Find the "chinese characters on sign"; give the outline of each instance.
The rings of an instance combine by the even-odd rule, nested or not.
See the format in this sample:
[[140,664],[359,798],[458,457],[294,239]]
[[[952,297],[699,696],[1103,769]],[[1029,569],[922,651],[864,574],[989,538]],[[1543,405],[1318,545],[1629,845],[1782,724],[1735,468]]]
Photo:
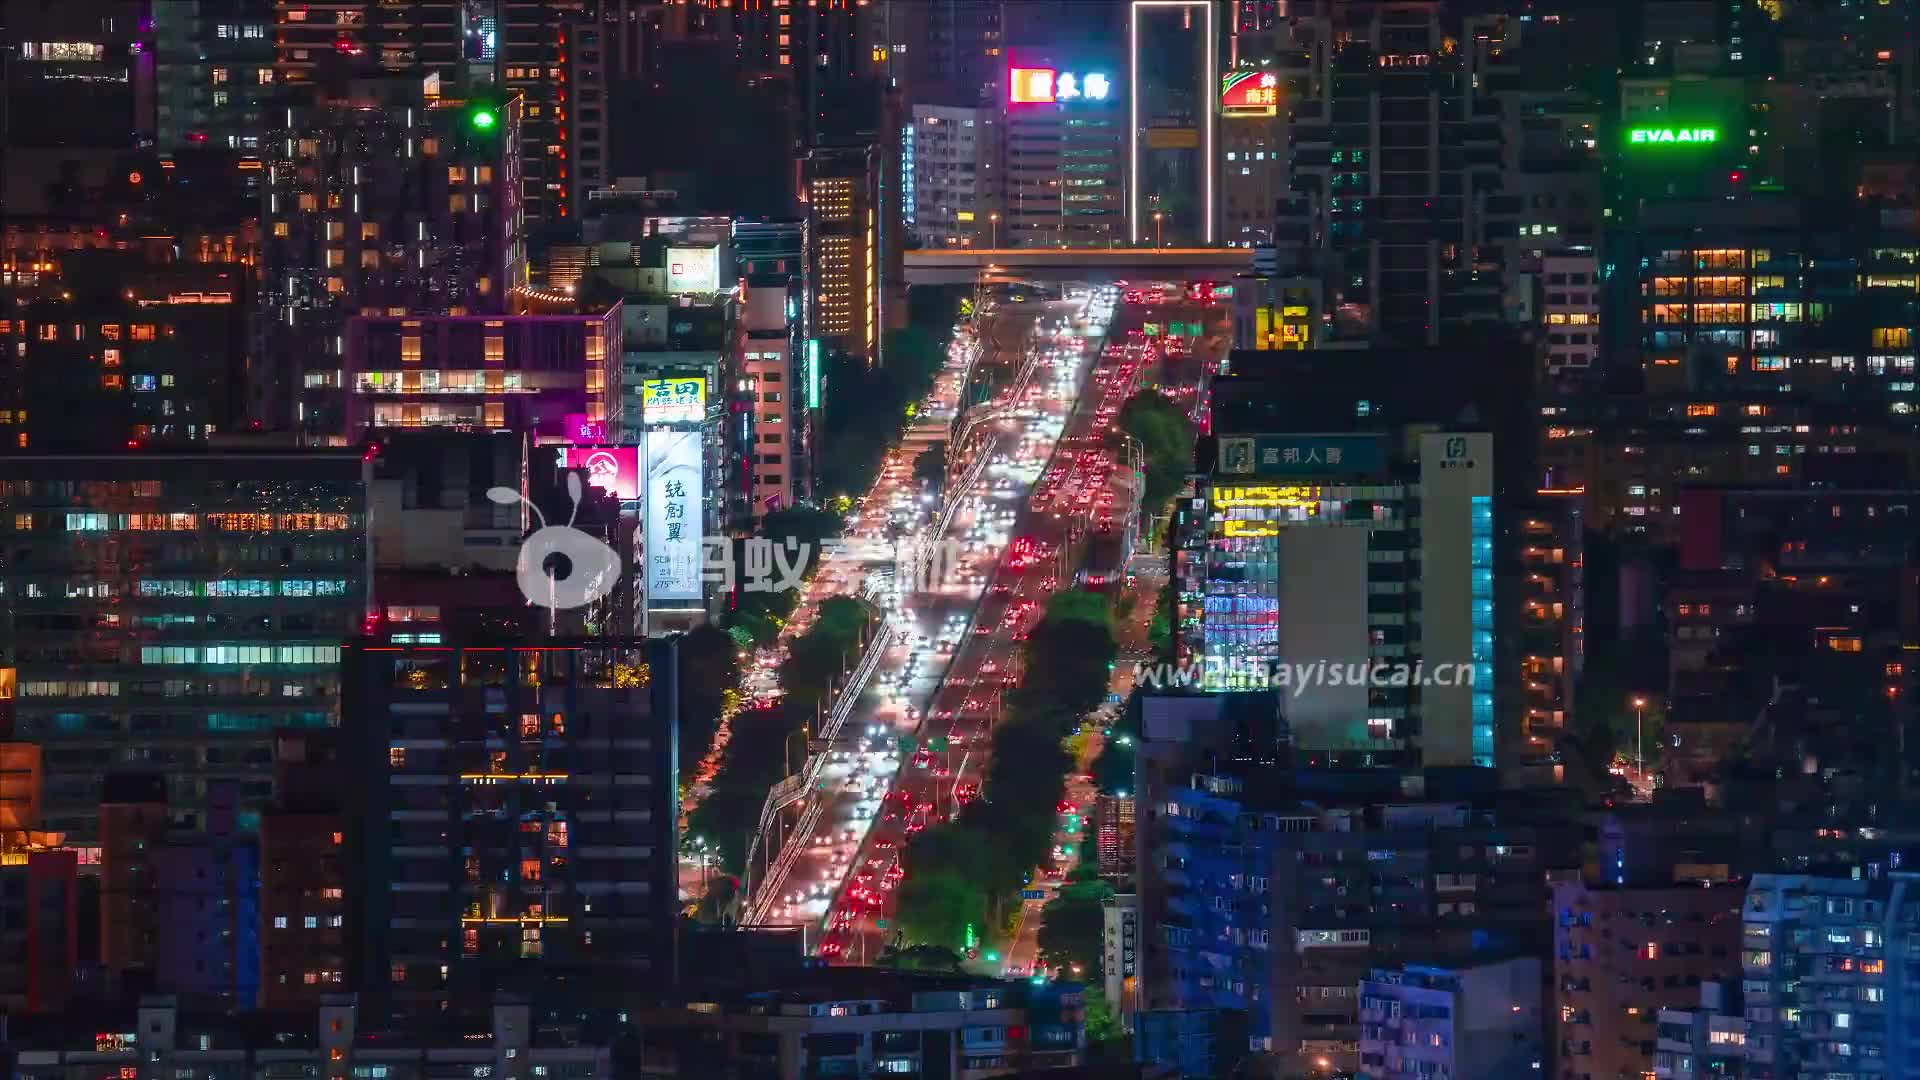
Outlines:
[[647,426],[702,423],[705,416],[705,382],[703,378],[681,378],[647,379],[642,385],[643,421]]
[[1385,469],[1385,453],[1382,439],[1371,435],[1292,435],[1286,436],[1224,436],[1219,439],[1219,473],[1227,475],[1375,474]]
[[1048,68],[1016,68],[1010,69],[1009,100],[1011,104],[1038,104],[1089,101],[1098,102],[1107,100],[1113,91],[1110,77],[1102,72],[1079,73]]
[[701,469],[701,436],[698,431],[648,430],[646,442],[645,554],[648,603],[698,601],[702,595],[701,585],[703,489]]
[[589,420],[586,414],[578,413],[570,413],[564,417],[564,429],[567,440],[576,445],[591,445],[607,442],[606,422]]
[[1222,78],[1220,106],[1222,115],[1229,117],[1273,117],[1277,115],[1279,87],[1277,73],[1246,70],[1227,72]]

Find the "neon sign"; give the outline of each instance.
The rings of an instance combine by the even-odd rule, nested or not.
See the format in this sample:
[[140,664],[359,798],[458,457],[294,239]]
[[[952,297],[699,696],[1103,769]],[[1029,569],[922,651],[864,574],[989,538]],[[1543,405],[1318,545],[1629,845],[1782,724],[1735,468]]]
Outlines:
[[1631,145],[1655,144],[1666,145],[1697,145],[1718,143],[1718,131],[1714,128],[1630,128],[1628,140]]
[[1278,76],[1273,72],[1231,71],[1222,77],[1220,106],[1222,115],[1230,117],[1273,117],[1277,115],[1278,89]]
[[1046,68],[1015,68],[1009,70],[1009,102],[1013,104],[1036,104],[1107,100],[1112,92],[1110,76],[1101,72],[1082,73]]

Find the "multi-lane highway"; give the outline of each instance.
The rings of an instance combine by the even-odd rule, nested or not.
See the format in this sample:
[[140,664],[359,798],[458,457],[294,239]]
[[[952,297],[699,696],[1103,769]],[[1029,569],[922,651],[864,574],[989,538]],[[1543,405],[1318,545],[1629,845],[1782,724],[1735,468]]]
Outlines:
[[[936,437],[930,433],[891,462],[877,494],[865,503],[855,535],[872,542],[925,525],[932,519],[950,522],[942,538],[960,547],[957,565],[931,589],[896,580],[885,601],[904,633],[891,645],[873,689],[834,747],[818,788],[816,823],[761,890],[753,921],[813,925],[822,955],[857,963],[875,960],[891,938],[892,897],[904,871],[899,853],[915,833],[951,815],[980,791],[1003,693],[1019,679],[1021,643],[1052,592],[1075,585],[1085,551],[1106,547],[1119,558],[1136,528],[1134,450],[1109,438],[1115,414],[1151,364],[1196,375],[1208,365],[1215,341],[1173,354],[1141,332],[1141,319],[1190,315],[1217,322],[1206,309],[1135,307],[1126,313],[1131,329],[1102,340],[1118,290],[1095,290],[1091,303],[1008,305],[982,325],[983,346],[1011,370],[1023,356],[1037,360],[1032,377],[978,411],[993,416],[970,454],[949,454],[952,479],[980,474],[945,507],[916,507],[911,472],[914,455]],[[1128,586],[1147,599],[1120,630],[1123,656],[1140,656],[1161,575],[1138,562],[1115,562],[1101,588]],[[1032,968],[1041,899],[1033,901],[997,969],[1013,975]],[[1079,855],[1063,831],[1051,866],[1034,868],[1043,899]],[[1090,806],[1092,791],[1077,773],[1069,779],[1068,798],[1079,812]],[[1096,725],[1081,760],[1082,770],[1101,749]],[[849,565],[887,575],[869,552]],[[825,580],[845,589],[862,571],[855,569]],[[1115,691],[1125,693],[1132,665],[1121,664]],[[950,417],[947,399],[927,403],[935,416]],[[1000,956],[988,941],[982,953]]]
[[[1015,530],[1005,555],[995,563],[970,628],[958,642],[942,683],[927,705],[915,741],[879,805],[879,817],[863,850],[849,862],[848,885],[830,908],[822,954],[857,961],[874,958],[889,940],[893,893],[901,877],[900,852],[913,834],[952,815],[979,792],[1004,691],[1018,682],[1022,643],[1051,593],[1072,586],[1082,539],[1103,533],[1116,534],[1126,530],[1134,477],[1122,467],[1101,433],[1137,385],[1140,350],[1103,349],[1104,342],[1086,341],[1084,348],[1094,366],[1069,410],[1060,439],[1031,491],[1009,482],[996,485],[996,494],[1025,509],[1012,514]],[[1044,879],[1061,871],[1061,864],[1037,869]],[[1013,974],[1011,956],[1003,969]]]
[[[970,623],[993,567],[1008,544],[1020,503],[1056,441],[1077,392],[1088,343],[1074,344],[1072,328],[1089,313],[1085,301],[1008,305],[980,320],[979,347],[988,353],[983,359],[1010,372],[1028,372],[1025,386],[1017,381],[984,408],[1005,416],[978,428],[974,452],[951,455],[945,502],[923,496],[912,476],[915,457],[948,433],[970,356],[958,349],[921,414],[928,418],[890,458],[873,493],[862,502],[844,548],[816,577],[809,601],[864,587],[877,593],[899,631],[891,641],[869,688],[833,745],[815,744],[829,758],[797,814],[809,826],[754,890],[756,901],[746,913],[747,922],[821,925],[833,893],[847,876],[868,829],[893,810],[883,797],[897,768],[919,768],[899,745],[926,721],[926,704],[957,652],[973,650]],[[938,581],[912,581],[922,564],[910,555],[929,548],[929,540],[948,540],[930,562]]]

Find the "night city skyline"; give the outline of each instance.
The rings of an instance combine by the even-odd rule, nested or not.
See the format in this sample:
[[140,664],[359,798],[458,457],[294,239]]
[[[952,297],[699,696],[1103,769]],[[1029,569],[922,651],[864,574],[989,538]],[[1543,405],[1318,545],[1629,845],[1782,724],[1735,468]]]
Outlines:
[[810,1080],[822,1077],[1078,1080],[1866,1080],[1920,1075],[1920,651],[1920,8],[1895,0],[12,0],[0,4],[0,1074],[25,1080]]

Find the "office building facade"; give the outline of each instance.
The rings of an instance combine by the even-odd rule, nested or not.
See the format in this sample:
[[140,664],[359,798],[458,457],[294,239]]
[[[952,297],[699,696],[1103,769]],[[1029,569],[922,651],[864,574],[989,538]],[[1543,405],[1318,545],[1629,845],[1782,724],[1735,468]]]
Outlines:
[[224,779],[239,782],[242,831],[273,791],[269,734],[276,728],[329,727],[340,723],[339,642],[357,630],[370,602],[370,558],[366,538],[367,464],[359,453],[182,455],[128,452],[116,455],[0,458],[0,525],[14,554],[5,567],[6,608],[0,618],[0,667],[14,688],[14,731],[44,746],[43,826],[85,846],[96,842],[102,773],[113,768],[148,768],[166,774],[172,807],[204,815],[209,785]]
[[156,109],[156,145],[166,151],[203,147],[258,154],[267,126],[267,110],[280,85],[275,67],[274,0],[246,0],[224,3],[182,0],[150,5]]
[[352,800],[350,845],[365,868],[368,894],[350,931],[360,992],[400,1016],[434,1015],[460,996],[503,988],[519,980],[613,998],[649,984],[664,992],[676,976],[675,937],[679,920],[675,646],[670,642],[610,641],[423,647],[366,639],[350,649],[348,746],[363,784]]
[[526,104],[521,128],[512,134],[509,150],[515,158],[513,202],[532,221],[554,221],[580,215],[587,192],[610,179],[607,131],[607,66],[597,0],[412,0],[407,4],[346,0],[317,7],[298,0],[274,0],[273,70],[280,85],[296,87],[325,79],[327,64],[345,61],[393,73],[431,73],[451,95],[457,87],[497,97],[519,96]]
[[966,246],[989,247],[999,243],[1002,208],[999,195],[1004,171],[1000,163],[1002,113],[998,109],[915,104],[911,122],[902,131],[902,209],[907,232],[924,248]]
[[883,205],[882,162],[874,145],[864,143],[811,150],[802,163],[806,194],[807,228],[814,268],[810,322],[823,347],[838,350],[872,364],[878,359],[882,268],[881,217],[892,210]]
[[440,96],[434,76],[354,79],[342,90],[318,90],[310,102],[278,110],[268,147],[260,332],[263,392],[252,404],[255,419],[267,430],[291,430],[320,445],[344,440],[348,431],[347,399],[354,391],[345,384],[347,322],[353,315],[473,315],[506,313],[509,293],[527,282],[517,154],[523,101],[472,102]]
[[1698,1000],[1701,983],[1727,971],[1738,944],[1742,889],[1736,885],[1660,884],[1641,886],[1571,880],[1553,886],[1556,1061],[1561,1080],[1576,1080],[1585,1073],[1596,1076],[1653,1071],[1657,1014],[1661,1008],[1684,1006]]
[[[1494,765],[1493,446],[1489,434],[1419,434],[1414,461],[1391,462],[1385,435],[1219,436],[1216,465],[1196,500],[1175,512],[1176,645],[1179,657],[1199,667],[1203,689],[1264,689],[1283,673],[1322,664],[1342,669],[1336,679],[1302,675],[1283,706],[1294,750],[1328,764],[1418,762],[1428,765]],[[1407,665],[1403,678],[1381,679],[1368,674],[1381,665]]]
[[1283,272],[1316,275],[1326,283],[1329,307],[1345,308],[1377,338],[1406,345],[1435,344],[1448,325],[1499,317],[1504,268],[1495,258],[1486,194],[1499,191],[1503,172],[1499,110],[1475,74],[1481,48],[1443,49],[1443,38],[1471,42],[1486,27],[1445,23],[1439,4],[1427,2],[1322,9],[1292,19],[1290,44],[1274,66],[1291,99],[1289,196],[1280,201],[1274,230]]
[[347,384],[346,430],[352,441],[394,428],[437,428],[468,431],[509,431],[564,437],[570,415],[598,425],[617,419],[622,331],[619,303],[597,313],[484,315],[356,316],[349,320],[343,381]]

